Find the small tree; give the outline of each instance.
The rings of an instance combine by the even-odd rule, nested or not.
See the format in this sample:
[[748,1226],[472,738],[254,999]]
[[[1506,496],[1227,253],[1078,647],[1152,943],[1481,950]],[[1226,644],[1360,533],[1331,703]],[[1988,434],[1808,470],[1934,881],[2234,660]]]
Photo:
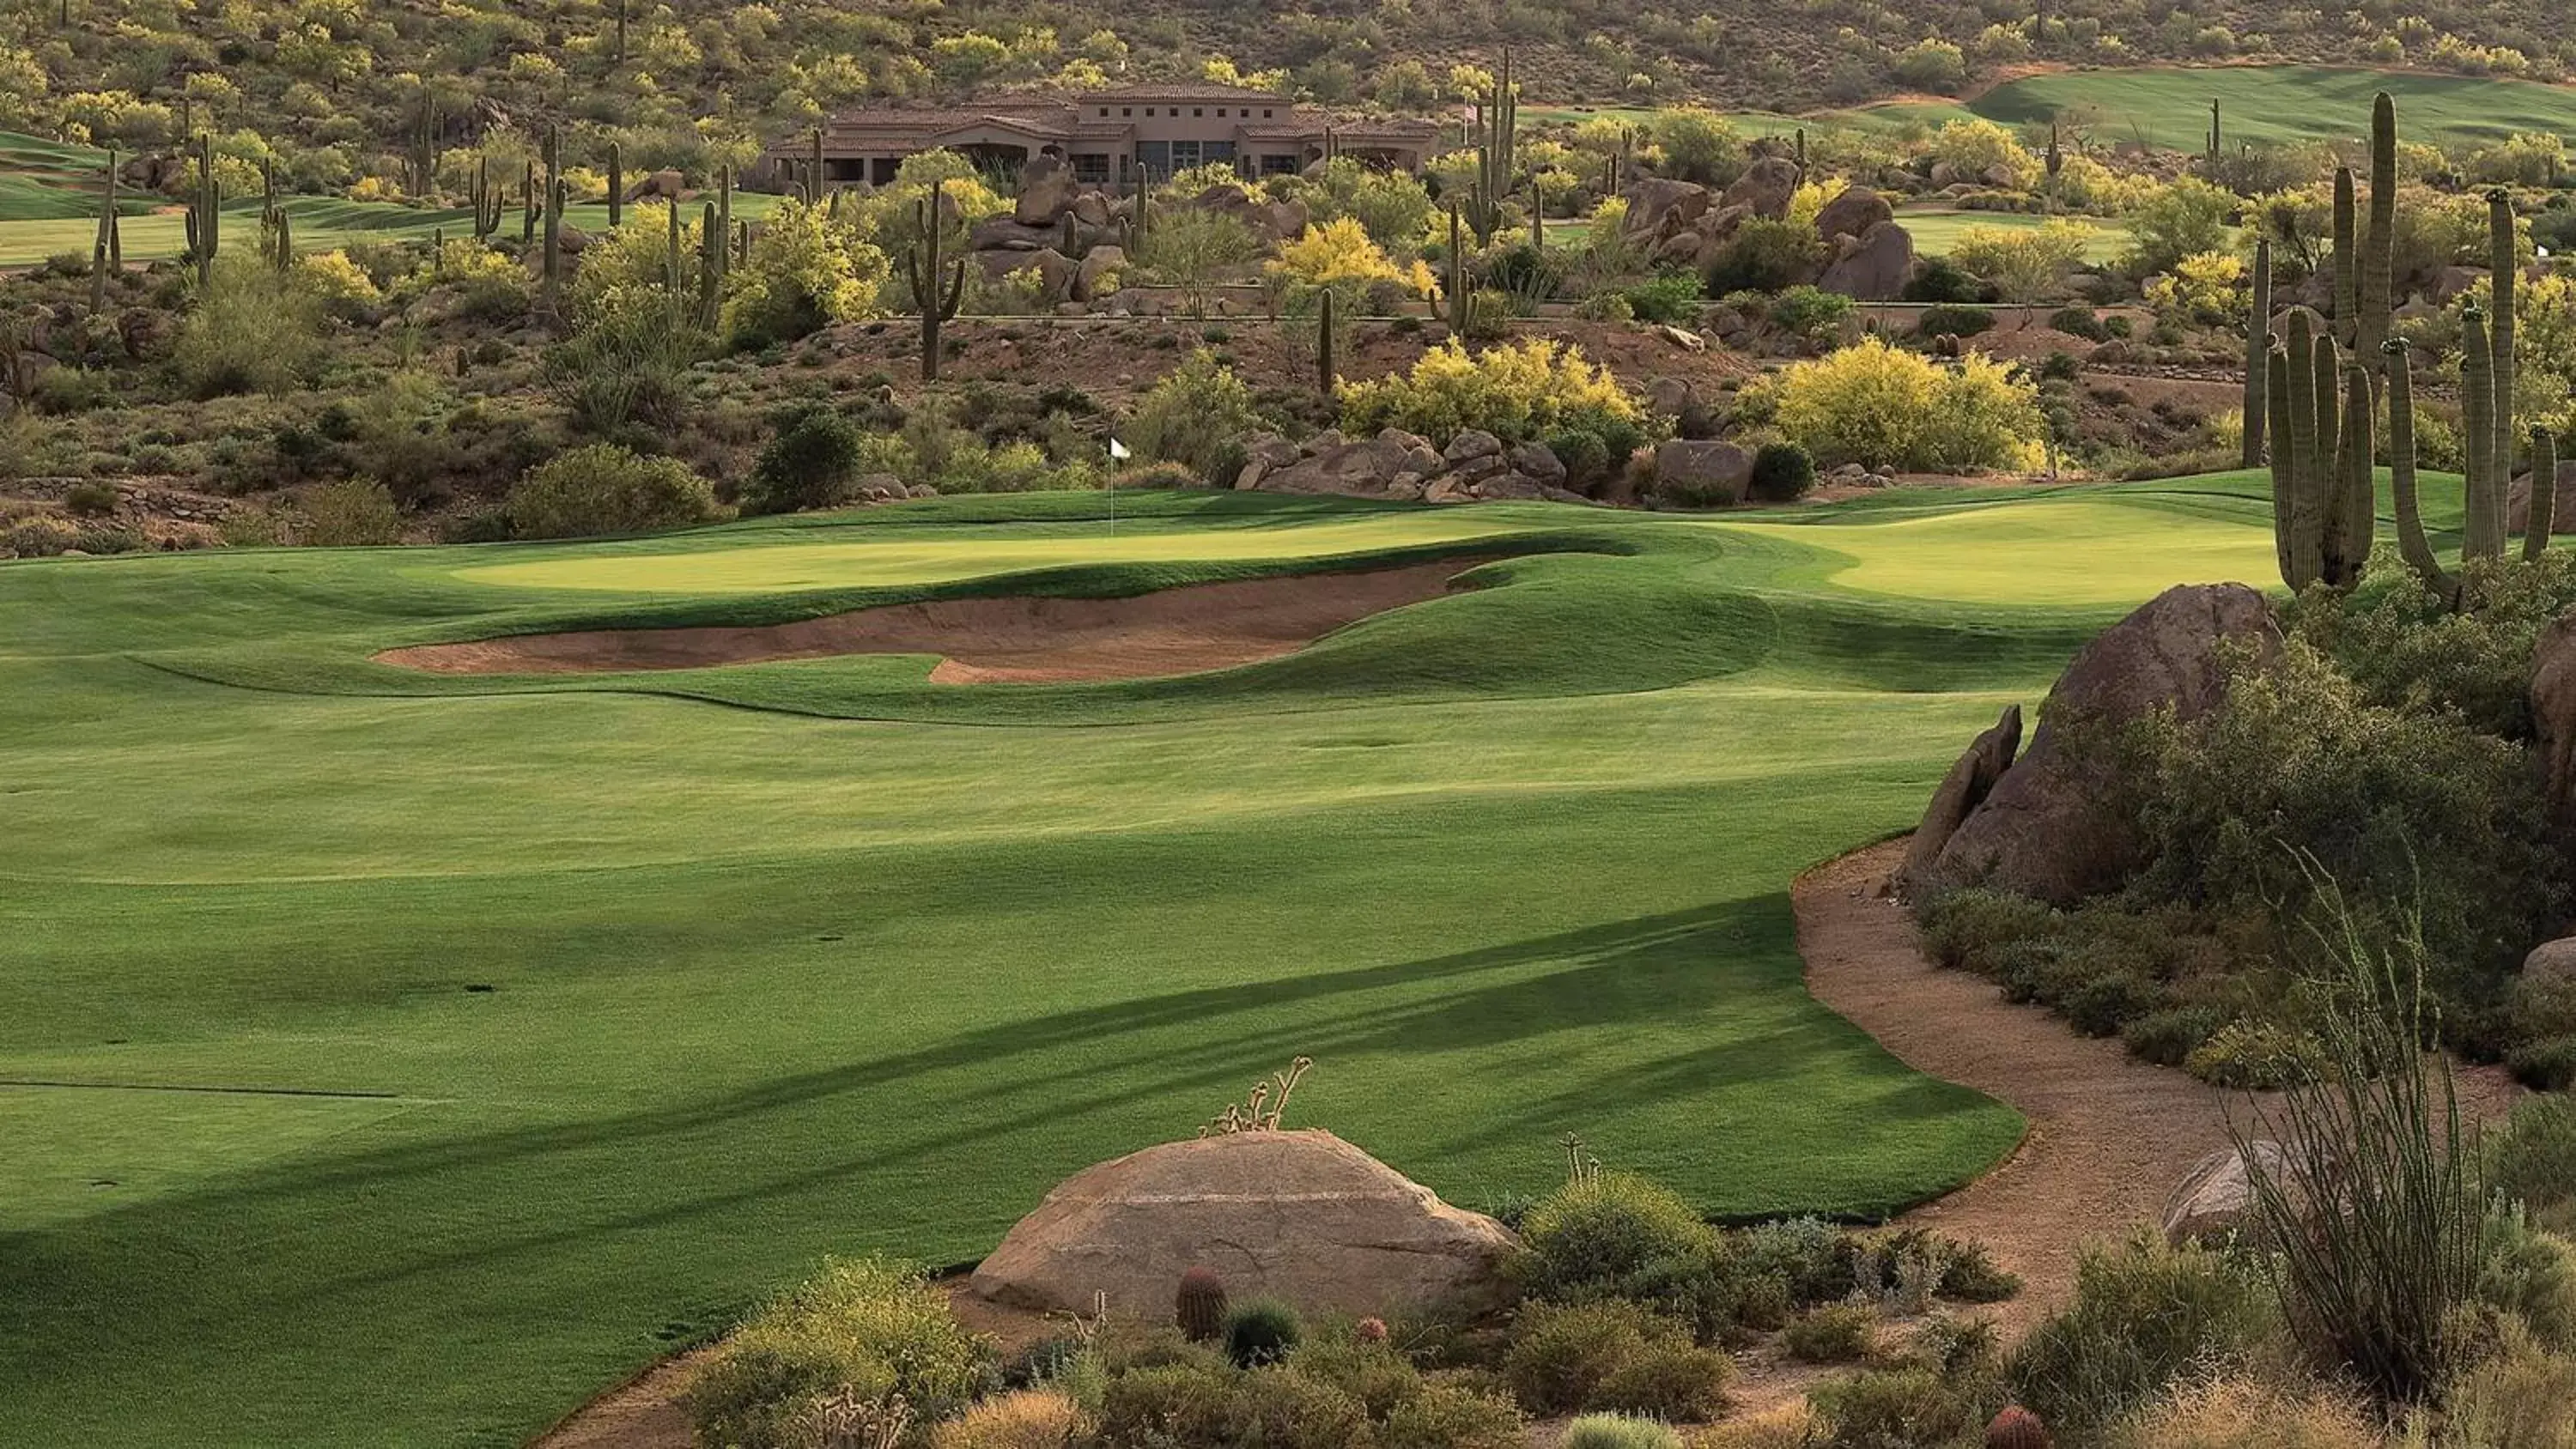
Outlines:
[[786,513],[833,506],[857,475],[865,444],[865,436],[853,422],[828,405],[815,404],[796,409],[781,420],[776,432],[756,460],[741,506],[745,516]]
[[[1248,262],[1260,254],[1260,241],[1242,222],[1220,212],[1184,206],[1157,216],[1149,229],[1141,261],[1184,290],[1193,315],[1204,313],[1207,288],[1227,269]],[[1147,200],[1140,195],[1136,204],[1145,205]]]
[[1251,388],[1203,348],[1138,401],[1125,435],[1141,461],[1176,463],[1220,486],[1232,483],[1226,467],[1241,462],[1241,440],[1262,425]]

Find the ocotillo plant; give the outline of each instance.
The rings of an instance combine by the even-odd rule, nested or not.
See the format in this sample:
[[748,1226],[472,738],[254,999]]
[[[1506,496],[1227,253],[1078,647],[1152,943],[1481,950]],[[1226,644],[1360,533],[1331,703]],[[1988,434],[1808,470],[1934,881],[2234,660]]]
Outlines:
[[1481,245],[1490,243],[1501,224],[1501,202],[1511,192],[1516,164],[1517,98],[1511,49],[1505,47],[1489,104],[1480,112],[1477,148],[1477,177],[1471,191],[1471,213],[1468,220]]
[[213,144],[210,135],[200,134],[195,147],[199,180],[185,221],[189,250],[196,266],[200,287],[210,286],[214,259],[220,249],[220,181],[215,169]]
[[943,186],[935,186],[929,196],[916,204],[919,238],[904,254],[905,273],[921,317],[921,374],[924,382],[937,382],[941,362],[941,325],[955,316],[961,303],[968,264],[962,259],[943,264]]
[[478,157],[475,172],[469,186],[469,199],[473,213],[473,233],[477,242],[487,242],[500,226],[504,198],[492,188],[490,181],[488,157]]
[[550,126],[543,143],[542,152],[545,165],[545,207],[543,219],[542,304],[547,315],[559,315],[561,291],[561,228],[564,192],[560,166],[559,133]]
[[2557,469],[2557,450],[2554,436],[2546,428],[2534,427],[2530,433],[2532,466],[2523,551],[2525,561],[2537,560],[2547,549],[2554,525],[2555,482]]
[[607,192],[608,226],[613,231],[622,225],[624,177],[622,163],[622,144],[612,140],[608,146],[607,167]]
[[2269,238],[2258,239],[2251,283],[2252,290],[2247,343],[2247,374],[2243,393],[2241,466],[2249,470],[2261,466],[2265,457],[2268,390],[2266,374],[2268,357],[2273,341],[2269,333],[2272,304],[2272,256]]
[[2417,484],[2411,354],[2404,340],[2391,338],[2382,343],[2382,370],[2386,380],[2391,446],[2392,494],[2396,512],[2399,549],[2407,565],[2430,590],[2447,603],[2457,598],[2457,582],[2444,570],[2422,524]]

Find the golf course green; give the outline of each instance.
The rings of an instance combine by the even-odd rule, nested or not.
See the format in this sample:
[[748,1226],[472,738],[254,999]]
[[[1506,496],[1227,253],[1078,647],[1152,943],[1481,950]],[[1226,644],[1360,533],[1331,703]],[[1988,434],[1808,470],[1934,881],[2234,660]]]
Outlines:
[[[1331,1128],[1469,1207],[1551,1186],[1568,1132],[1604,1161],[1671,1181],[1711,1215],[1882,1214],[1935,1195],[1997,1162],[2022,1130],[2008,1109],[1908,1070],[1803,991],[1787,892],[1802,868],[1908,826],[1955,752],[2009,700],[2032,701],[2087,636],[2170,583],[2269,575],[2268,505],[2256,475],[2101,489],[1892,491],[1856,504],[1718,518],[1515,504],[1442,511],[1238,494],[1121,496],[1114,536],[1100,493],[952,499],[594,544],[255,551],[0,563],[0,930],[11,969],[0,1055],[0,1444],[510,1445],[836,1251],[971,1261],[1062,1176],[1099,1159],[1190,1133],[1268,1070],[1313,1056],[1290,1123]],[[874,655],[637,675],[447,676],[372,662],[385,648],[551,630],[794,620],[881,603],[1005,594],[1089,594],[1457,556],[1474,587],[1355,624],[1287,657],[1188,678],[1049,685],[936,685],[927,657]]]

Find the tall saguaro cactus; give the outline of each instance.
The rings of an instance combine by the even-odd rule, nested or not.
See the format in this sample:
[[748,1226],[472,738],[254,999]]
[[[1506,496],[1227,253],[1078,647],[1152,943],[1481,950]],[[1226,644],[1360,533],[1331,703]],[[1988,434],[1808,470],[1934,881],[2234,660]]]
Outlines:
[[220,181],[215,169],[213,144],[210,134],[200,133],[195,144],[198,180],[186,219],[186,232],[189,250],[195,263],[200,288],[210,286],[214,260],[220,248]]
[[1490,244],[1501,223],[1502,202],[1512,189],[1516,166],[1517,98],[1512,51],[1505,47],[1490,101],[1480,114],[1477,148],[1478,170],[1472,191],[1469,221],[1480,245]]
[[491,184],[488,156],[478,156],[475,172],[469,184],[469,200],[473,213],[473,235],[478,242],[487,242],[498,230],[502,217],[504,198]]
[[916,205],[919,238],[904,254],[905,275],[920,313],[921,333],[921,375],[924,382],[936,382],[940,371],[942,325],[956,315],[962,300],[967,264],[964,258],[944,263],[942,203],[945,199],[944,183],[934,187],[930,195]]
[[2384,91],[2375,97],[2372,122],[2370,190],[2366,228],[2361,239],[2360,272],[2357,297],[2358,315],[2354,346],[2369,367],[2382,368],[2386,358],[2383,348],[2391,333],[2394,286],[2394,250],[2396,211],[2396,123],[2393,99]]
[[2297,590],[2319,581],[2333,588],[2347,588],[2361,577],[2376,530],[2373,484],[2373,396],[2368,369],[2357,359],[2346,359],[2333,337],[2306,308],[2294,308],[2288,317],[2283,344],[2265,359],[2267,410],[2275,419],[2271,450],[2277,552],[2284,581]]
[[550,127],[544,140],[545,188],[543,224],[542,295],[544,310],[550,315],[559,315],[562,283],[561,240],[564,187],[561,175],[559,133]]
[[612,231],[622,226],[624,200],[623,196],[624,184],[621,143],[613,140],[609,143],[607,159],[607,194],[608,226]]
[[1465,273],[1461,211],[1454,199],[1448,207],[1448,247],[1444,262],[1445,297],[1450,333],[1453,338],[1464,338],[1467,329],[1469,302]]
[[2355,343],[2359,318],[2360,275],[2356,196],[2356,179],[2350,167],[2338,167],[2334,176],[2332,201],[2334,332],[2337,341],[2349,347]]
[[705,203],[702,207],[700,253],[698,314],[700,328],[712,332],[718,327],[729,246],[714,203]]
[[106,153],[101,210],[92,252],[91,309],[93,314],[104,312],[108,275],[112,269],[121,266],[121,258],[116,255],[118,187],[118,169],[116,152],[111,146]]
[[2485,309],[2473,301],[2463,310],[2461,391],[2466,475],[2462,559],[2501,558],[2503,550],[2502,506],[2493,483],[2496,430],[2495,353],[2492,348]]
[[2267,361],[2273,341],[2269,331],[2272,308],[2272,255],[2270,239],[2264,237],[2257,242],[2253,271],[2249,322],[2247,332],[2246,376],[2243,394],[2241,467],[2249,470],[2261,466],[2265,457],[2268,400]]
[[2516,299],[2519,268],[2514,212],[2509,191],[2499,186],[2488,191],[2490,245],[2491,307],[2490,340],[2493,362],[2492,473],[2499,506],[2511,475],[2515,436],[2514,398],[2518,371],[2516,351]]
[[1335,350],[1335,335],[1337,304],[1336,293],[1329,285],[1320,290],[1317,354],[1319,393],[1328,400],[1334,396],[1337,377]]
[[2555,482],[2557,467],[2556,440],[2546,428],[2534,427],[2530,433],[2532,468],[2522,557],[2527,561],[2539,559],[2547,548],[2554,526]]

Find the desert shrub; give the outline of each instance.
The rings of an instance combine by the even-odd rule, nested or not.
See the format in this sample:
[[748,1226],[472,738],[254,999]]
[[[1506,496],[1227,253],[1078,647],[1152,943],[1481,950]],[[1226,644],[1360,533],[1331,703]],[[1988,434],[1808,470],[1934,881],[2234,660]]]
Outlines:
[[47,515],[34,515],[16,521],[8,526],[4,542],[11,552],[22,558],[56,557],[74,546],[80,535],[79,528],[67,520]]
[[1837,340],[1856,311],[1856,304],[1851,298],[1806,285],[1792,286],[1773,300],[1766,311],[1771,324],[1785,333],[1804,340],[1821,343]]
[[1123,468],[1103,478],[1103,488],[1115,490],[1189,490],[1205,487],[1210,479],[1180,463],[1152,463]]
[[113,485],[102,482],[89,481],[75,484],[64,495],[64,507],[76,517],[93,518],[108,516],[115,512],[119,501],[117,492]]
[[2513,1316],[2543,1348],[2561,1352],[2576,1349],[2576,1247],[2559,1237],[2534,1228],[2524,1207],[2512,1205],[2491,1208],[2484,1217],[2479,1236],[2480,1263],[2474,1292],[2478,1302]]
[[1755,218],[1745,221],[1718,250],[1703,279],[1707,295],[1722,296],[1739,291],[1778,292],[1812,279],[1825,260],[1825,245],[1813,226],[1796,222]]
[[1791,1303],[1799,1308],[1837,1299],[1856,1285],[1861,1248],[1849,1235],[1818,1218],[1806,1217],[1762,1223],[1735,1236],[1738,1269],[1748,1281],[1774,1277],[1786,1287]]
[[820,1274],[757,1311],[695,1375],[684,1394],[701,1442],[743,1449],[801,1449],[806,1422],[817,1398],[847,1389],[866,1399],[899,1394],[925,1418],[941,1418],[964,1403],[983,1379],[989,1346],[956,1324],[943,1293],[929,1286],[916,1270],[876,1259],[828,1262]]
[[1769,442],[1761,445],[1755,456],[1747,490],[1752,499],[1769,502],[1790,502],[1802,497],[1814,487],[1816,476],[1814,460],[1802,446],[1792,442]]
[[2142,1233],[2120,1244],[2088,1247],[2079,1257],[2076,1301],[2032,1331],[2008,1362],[2005,1377],[2016,1398],[2060,1434],[2092,1435],[2161,1394],[2191,1368],[2242,1364],[2275,1329],[2278,1315],[2266,1287],[2222,1255],[2198,1247],[2168,1248],[2159,1237]]
[[1795,1400],[1762,1413],[1736,1418],[1693,1435],[1689,1449],[1816,1449],[1827,1441],[1828,1427],[1803,1400]]
[[1520,1225],[1523,1246],[1510,1267],[1528,1296],[1562,1303],[1621,1296],[1639,1275],[1663,1260],[1706,1256],[1718,1236],[1677,1193],[1640,1175],[1607,1170],[1574,1179],[1527,1210]]
[[1559,1443],[1562,1449],[1682,1449],[1682,1440],[1669,1426],[1651,1419],[1612,1414],[1588,1414],[1571,1421]]
[[2384,1440],[2362,1406],[2350,1397],[2320,1386],[2287,1387],[2244,1375],[2224,1375],[2188,1383],[2152,1405],[2124,1418],[2108,1435],[2108,1449],[2379,1449]]
[[1228,1369],[1195,1362],[1178,1362],[1129,1369],[1110,1380],[1104,1391],[1099,1416],[1101,1437],[1110,1444],[1134,1446],[1174,1446],[1178,1449],[1219,1449],[1233,1442],[1229,1437],[1235,1414],[1236,1375]]
[[675,458],[646,458],[618,445],[595,444],[565,453],[528,471],[510,491],[505,504],[514,532],[525,538],[554,538],[642,532],[703,522],[714,514],[714,499],[708,484]]
[[1938,893],[1922,903],[1918,911],[1924,950],[1940,966],[1994,976],[1996,952],[2003,947],[2055,931],[2061,917],[2052,907],[2024,896],[1982,888],[1964,888]]
[[2001,1332],[1989,1318],[1960,1316],[1944,1312],[1929,1316],[1917,1327],[1907,1346],[1903,1361],[1933,1370],[1952,1382],[1969,1379],[1998,1380],[2002,1366]]
[[2569,1406],[2576,1403],[2576,1356],[2548,1352],[2521,1333],[2508,1331],[2496,1350],[2455,1378],[2444,1397],[2442,1449],[2576,1449],[2576,1415],[2569,1414]]
[[144,551],[150,546],[147,537],[138,530],[124,525],[108,524],[92,524],[79,528],[68,547],[88,554],[103,556]]
[[810,208],[792,195],[771,211],[760,227],[758,244],[727,270],[720,325],[732,347],[748,351],[804,337],[831,323],[855,320],[872,312],[890,272],[885,254],[861,239],[852,227],[833,221],[822,207]]
[[1917,335],[1926,338],[1947,335],[1964,339],[1989,331],[1996,325],[1993,313],[1986,307],[1945,303],[1925,307],[1919,315],[1915,327]]
[[2154,895],[2222,913],[2303,912],[2316,902],[2321,882],[2335,881],[2348,901],[2373,903],[2358,921],[2367,937],[2381,940],[2420,928],[2441,991],[2488,979],[2544,931],[2560,898],[2557,869],[2522,753],[2506,741],[2473,731],[2455,716],[2375,705],[2315,647],[2291,638],[2272,668],[2238,667],[2220,705],[2186,725],[2161,718],[2142,729],[2152,763],[2141,819],[2154,859],[2140,887]]
[[2241,1019],[2228,1022],[2187,1055],[2183,1063],[2188,1074],[2213,1085],[2244,1090],[2276,1090],[2313,1079],[2319,1068],[2318,1044],[2310,1034],[2282,1024]]
[[2507,1053],[2506,1064],[2516,1081],[2537,1091],[2562,1092],[2576,1086],[2576,1035],[2565,1035],[2518,1043]]
[[2097,343],[2109,340],[2111,333],[2094,310],[2088,307],[2069,306],[2052,313],[2047,324],[2054,330]]
[[1703,278],[1689,271],[1665,270],[1644,281],[1630,285],[1620,292],[1634,318],[1643,322],[1667,325],[1691,325],[1699,320],[1706,296]]
[[2520,1203],[2541,1223],[2565,1226],[2576,1220],[2576,1150],[2576,1098],[2550,1096],[2525,1099],[2514,1107],[2507,1130],[2489,1140],[2493,1143],[2489,1179],[2492,1189],[2508,1201]]
[[[2299,605],[2293,619],[2297,634],[2331,656],[2371,704],[2412,711],[2456,709],[2477,732],[2522,741],[2533,734],[2527,685],[2539,632],[2576,605],[2576,555],[2555,549],[2537,561],[2472,564],[2466,583],[2478,606],[2456,610],[2402,570],[2386,570],[2346,596],[2322,591]],[[2426,440],[2436,419],[2429,415],[2419,422],[2419,444]]]
[[421,281],[452,293],[458,313],[473,320],[508,321],[525,315],[530,303],[530,279],[525,267],[483,242],[468,238],[446,239],[419,276]]
[[298,530],[300,542],[316,546],[388,545],[400,542],[401,518],[391,493],[380,483],[362,479],[351,479],[315,488],[303,498],[304,525]]
[[671,429],[683,420],[688,410],[688,368],[707,350],[708,340],[685,305],[659,289],[637,287],[612,290],[578,312],[581,321],[572,336],[545,350],[541,368],[549,390],[562,402],[577,427],[596,436],[615,438],[632,424]]
[[1241,467],[1241,439],[1260,428],[1261,420],[1250,387],[1210,352],[1202,348],[1180,367],[1165,376],[1137,402],[1124,437],[1140,460],[1178,464],[1207,482],[1226,487],[1234,482],[1226,467]]
[[1525,342],[1495,346],[1472,354],[1453,339],[1423,355],[1409,372],[1340,387],[1343,431],[1354,436],[1370,435],[1390,426],[1421,434],[1442,447],[1466,429],[1482,429],[1508,442],[1526,441],[1563,430],[1598,433],[1612,458],[1623,458],[1644,440],[1644,411],[1608,371],[1589,362],[1577,347],[1533,338]]
[[1924,260],[1906,286],[1903,300],[1917,303],[1977,303],[1993,300],[1994,292],[1989,285],[1944,257],[1936,256]]
[[2046,428],[2034,386],[1981,354],[1971,354],[1953,368],[1871,337],[1822,358],[1797,363],[1757,386],[1770,405],[1778,428],[1826,465],[1856,462],[1935,472],[2034,466]]
[[996,1396],[973,1404],[960,1417],[935,1424],[929,1438],[930,1449],[1067,1449],[1087,1431],[1086,1416],[1073,1398],[1052,1388],[1031,1388]]
[[1847,1363],[1867,1356],[1873,1340],[1876,1315],[1863,1304],[1845,1303],[1820,1306],[1791,1321],[1781,1336],[1782,1347],[1794,1358],[1813,1363]]
[[1982,1430],[1988,1411],[1983,1400],[1991,1392],[1986,1385],[1970,1382],[1953,1384],[1927,1368],[1905,1368],[1867,1371],[1821,1384],[1808,1395],[1813,1410],[1828,1428],[1820,1444],[1828,1449],[1923,1449],[1966,1442]]
[[2128,1023],[2162,1007],[2165,997],[2159,984],[2128,971],[2116,970],[2096,974],[2078,985],[2059,1004],[2069,1024],[2086,1036],[2099,1037],[2120,1034]]
[[1467,1388],[1435,1382],[1391,1409],[1373,1439],[1378,1449],[1520,1449],[1526,1442],[1525,1420],[1517,1406],[1508,1399]]
[[2128,1053],[2152,1064],[2178,1068],[2196,1051],[2233,1020],[2233,1013],[2226,1008],[2208,1005],[2189,1005],[2153,1010],[2126,1023],[2120,1031]]
[[1589,1401],[1596,1407],[1679,1421],[1698,1421],[1716,1418],[1726,1407],[1725,1386],[1732,1373],[1733,1361],[1719,1349],[1696,1346],[1681,1335],[1654,1339],[1617,1367],[1604,1379]]
[[810,405],[796,409],[783,419],[756,459],[741,502],[744,515],[779,514],[829,507],[843,499],[845,491],[857,476],[865,439],[858,426],[829,405]]
[[249,392],[282,393],[304,382],[321,362],[322,307],[319,298],[252,254],[227,251],[217,259],[210,285],[198,294],[197,305],[182,322],[171,358],[184,388],[197,398]]
[[1243,1375],[1237,1387],[1229,1425],[1228,1444],[1273,1446],[1277,1449],[1344,1449],[1367,1440],[1370,1428],[1368,1413],[1358,1400],[1332,1384],[1283,1368],[1263,1368]]
[[1712,1403],[1720,1396],[1729,1364],[1722,1354],[1695,1348],[1684,1329],[1631,1302],[1607,1300],[1573,1305],[1526,1303],[1515,1317],[1503,1374],[1524,1406],[1539,1414],[1570,1413],[1596,1407],[1646,1407],[1635,1401],[1652,1397],[1663,1405]]
[[1237,1366],[1246,1368],[1282,1361],[1296,1348],[1303,1335],[1302,1323],[1293,1308],[1280,1300],[1263,1298],[1251,1300],[1229,1311],[1224,1334],[1227,1354]]
[[1292,1365],[1296,1373],[1333,1385],[1360,1402],[1372,1419],[1380,1419],[1425,1388],[1420,1372],[1406,1356],[1385,1343],[1344,1339],[1307,1342],[1296,1349]]
[[1626,455],[1613,456],[1609,441],[1598,431],[1576,428],[1558,428],[1547,433],[1540,439],[1566,468],[1568,488],[1589,493],[1609,481],[1626,461]]

